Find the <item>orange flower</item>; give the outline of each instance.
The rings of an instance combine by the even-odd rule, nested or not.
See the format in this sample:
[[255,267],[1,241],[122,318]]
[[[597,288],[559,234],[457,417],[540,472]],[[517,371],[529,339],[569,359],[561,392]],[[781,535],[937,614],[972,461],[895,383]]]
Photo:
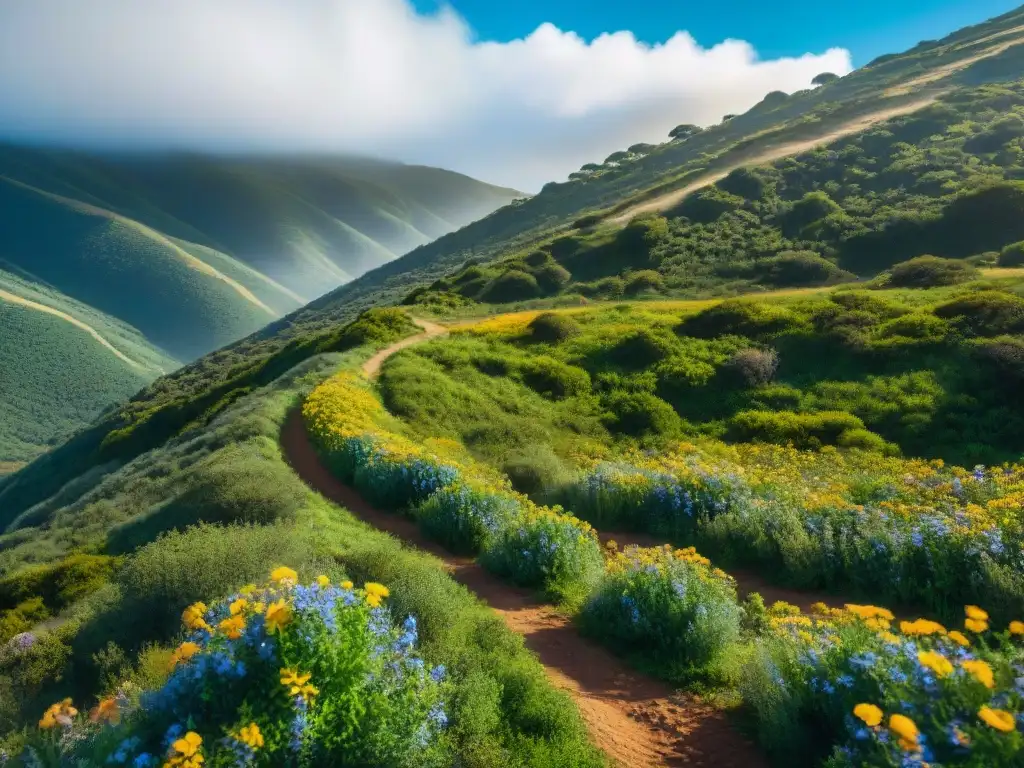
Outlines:
[[288,624],[291,618],[291,610],[282,598],[268,606],[265,616],[265,622],[268,631],[273,633],[279,631]]
[[1016,724],[1013,714],[1004,710],[994,709],[987,706],[983,706],[979,710],[978,714],[980,719],[992,728],[1004,732],[1011,732],[1015,730]]
[[990,665],[984,661],[980,660],[968,660],[962,662],[961,666],[988,689],[992,689],[995,687],[994,674]]
[[235,640],[241,637],[242,633],[245,628],[245,620],[243,616],[235,615],[220,622],[218,627],[228,639]]
[[120,716],[120,711],[116,699],[112,697],[100,701],[97,706],[92,709],[90,713],[90,721],[94,722],[118,723]]

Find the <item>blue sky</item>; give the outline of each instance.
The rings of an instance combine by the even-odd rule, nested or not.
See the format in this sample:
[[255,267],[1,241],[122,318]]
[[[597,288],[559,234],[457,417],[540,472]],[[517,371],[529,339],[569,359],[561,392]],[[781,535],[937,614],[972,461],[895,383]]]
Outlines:
[[[770,58],[821,51],[836,46],[851,50],[854,65],[859,67],[878,55],[905,50],[921,40],[940,37],[959,28],[1007,12],[1021,3],[1010,0],[784,0],[780,3],[761,0],[597,0],[450,0],[450,4],[469,22],[481,39],[503,41],[525,37],[543,22],[550,22],[564,31],[575,31],[589,40],[604,32],[631,30],[642,42],[662,42],[678,30],[688,30],[702,46],[709,46],[729,37],[750,41],[763,57]],[[435,11],[443,0],[413,0],[420,11]]]

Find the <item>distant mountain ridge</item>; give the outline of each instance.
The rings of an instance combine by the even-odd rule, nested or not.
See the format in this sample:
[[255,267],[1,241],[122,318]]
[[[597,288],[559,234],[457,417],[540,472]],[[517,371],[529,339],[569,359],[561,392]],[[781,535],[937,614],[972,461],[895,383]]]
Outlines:
[[[0,399],[7,410],[17,401],[20,416],[7,412],[0,428],[0,462],[22,461],[37,453],[26,445],[50,442],[97,415],[96,406],[113,404],[178,365],[245,336],[328,291],[495,210],[522,194],[445,170],[358,158],[294,156],[234,157],[176,153],[118,155],[0,144],[0,289],[0,311],[9,319],[0,330],[0,343],[7,372],[0,380]],[[71,392],[35,392],[55,361],[24,359],[28,348],[63,349],[70,344],[90,359],[77,364],[103,371],[82,405]],[[127,325],[150,356],[162,359],[158,368],[133,369],[82,328]],[[80,326],[38,306],[65,311],[71,304]],[[46,428],[45,402],[54,402],[54,431]]]

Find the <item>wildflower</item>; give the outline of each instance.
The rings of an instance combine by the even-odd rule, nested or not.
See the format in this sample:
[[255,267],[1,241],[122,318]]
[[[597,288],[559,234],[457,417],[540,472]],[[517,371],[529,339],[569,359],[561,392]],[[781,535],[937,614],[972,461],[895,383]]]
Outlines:
[[323,588],[329,586],[330,582],[329,578],[324,575],[319,575],[316,580],[317,585]]
[[969,639],[962,633],[956,630],[954,630],[949,632],[947,636],[957,644],[963,647],[969,647],[971,644]]
[[272,633],[279,631],[288,624],[291,618],[291,610],[282,598],[267,607],[265,618],[265,624],[268,631]]
[[301,674],[297,669],[283,668],[280,671],[280,680],[281,684],[289,688],[289,695],[294,696],[300,696],[305,702],[319,694],[319,690],[316,687],[310,684],[311,673]]
[[979,619],[969,618],[965,620],[965,628],[976,633],[982,633],[986,631],[989,626],[987,622]]
[[240,639],[245,628],[245,621],[244,616],[234,615],[218,623],[218,627],[225,636],[232,640]]
[[968,618],[983,621],[988,621],[989,617],[988,613],[979,607],[973,605],[965,606],[965,613]]
[[271,580],[275,583],[284,586],[294,584],[298,582],[298,575],[296,571],[290,568],[282,566],[272,571],[271,576]]
[[890,717],[889,724],[889,729],[899,736],[899,746],[906,751],[919,751],[920,748],[919,743],[920,733],[915,723],[909,718],[900,714],[895,714]]
[[900,629],[903,634],[912,636],[919,635],[926,636],[936,634],[945,634],[946,630],[942,625],[936,622],[921,618],[912,622],[904,621],[900,621]]
[[61,701],[50,706],[45,712],[39,723],[40,729],[51,729],[59,725],[66,727],[71,725],[74,717],[78,714],[77,708],[72,707],[72,698],[66,698]]
[[887,609],[869,605],[865,605],[845,604],[846,610],[866,621],[872,619],[881,619],[888,622],[893,621],[895,617],[892,612]]
[[875,727],[880,724],[883,716],[883,712],[878,706],[868,703],[860,703],[854,707],[853,714],[870,727]]
[[241,728],[236,737],[239,741],[255,750],[264,746],[264,738],[257,724],[254,722],[249,725]]
[[188,641],[181,644],[172,654],[170,660],[170,665],[172,669],[182,662],[186,662],[201,651],[201,647],[196,643]]
[[229,611],[231,616],[236,616],[240,614],[248,604],[248,600],[244,598],[239,598],[229,604]]
[[347,590],[352,589],[354,585],[352,581],[348,580],[345,580],[340,583],[342,588]]
[[940,677],[945,677],[949,675],[953,672],[953,665],[942,655],[934,651],[923,651],[918,653],[918,659],[921,664],[935,672]]
[[171,757],[166,765],[179,766],[183,768],[200,765],[203,761],[202,755],[198,753],[202,743],[202,738],[193,731],[189,731],[181,738],[173,742],[170,749]]
[[979,710],[978,714],[980,719],[992,728],[1004,732],[1010,732],[1015,730],[1016,724],[1013,714],[1004,710],[994,709],[987,706],[982,706]]
[[1024,622],[1020,621],[1011,621],[1008,628],[1012,635],[1024,635]]
[[240,589],[239,592],[242,596],[248,597],[252,596],[258,589],[255,584],[247,584]]
[[119,721],[120,715],[118,703],[116,698],[112,697],[102,700],[90,711],[90,720],[95,723],[98,722],[115,723]]
[[992,689],[995,687],[994,674],[990,665],[986,662],[982,660],[968,660],[961,662],[961,666],[974,677],[977,681],[981,683],[987,688]]
[[387,587],[378,583],[370,582],[363,585],[366,592],[366,601],[372,607],[378,607],[382,604],[382,599],[388,597],[390,593]]
[[182,614],[182,621],[186,628],[193,630],[205,630],[209,631],[210,628],[204,618],[207,611],[207,606],[201,602],[196,602],[185,609]]

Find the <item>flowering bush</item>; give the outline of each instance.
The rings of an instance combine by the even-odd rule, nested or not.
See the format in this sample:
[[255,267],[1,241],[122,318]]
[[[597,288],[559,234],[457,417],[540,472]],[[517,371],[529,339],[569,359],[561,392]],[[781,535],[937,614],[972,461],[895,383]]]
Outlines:
[[523,586],[542,588],[551,599],[573,601],[582,598],[599,580],[603,567],[603,560],[597,535],[588,524],[552,509],[537,506],[524,499],[522,512],[505,529],[497,531],[482,554],[481,561],[486,568]]
[[740,614],[734,582],[722,571],[711,567],[710,562],[692,549],[674,550],[670,547],[645,549],[632,546],[613,556],[608,564],[608,575],[600,588],[585,606],[581,618],[583,629],[613,647],[643,659],[646,664],[657,665],[662,673],[676,679],[708,674],[739,638]]
[[451,551],[461,554],[479,554],[495,536],[509,529],[522,514],[522,502],[510,493],[473,482],[458,482],[437,491],[415,509],[415,513],[424,531]]
[[[101,701],[88,722],[80,722],[70,700],[53,705],[38,724],[47,737],[26,752],[44,764],[64,765],[77,758],[95,764],[189,768],[236,765],[285,766],[419,766],[445,763],[442,733],[447,721],[443,701],[446,686],[443,667],[430,668],[414,653],[418,628],[412,616],[396,627],[383,603],[389,590],[372,582],[357,590],[349,581],[335,586],[324,577],[305,587],[290,568],[278,568],[267,586],[250,586],[212,607],[197,602],[182,613],[187,636],[171,656],[171,674],[160,689],[132,697]],[[51,763],[42,756],[50,754],[59,758]]]
[[756,662],[745,669],[744,694],[758,717],[763,739],[780,755],[804,764],[829,755],[829,767],[955,765],[992,767],[1019,765],[1024,758],[1024,649],[1020,644],[1024,623],[1014,621],[1006,631],[990,633],[987,612],[969,605],[962,629],[952,630],[927,619],[897,622],[888,610],[871,606],[849,605],[846,611],[825,611],[815,616],[777,616],[773,621],[774,635],[761,642]]
[[597,463],[561,493],[560,500],[575,513],[603,527],[639,529],[682,542],[693,542],[722,561],[755,564],[776,570],[790,582],[809,587],[830,587],[880,595],[893,602],[919,604],[947,617],[965,602],[987,601],[994,614],[1008,618],[1024,612],[1024,566],[1017,555],[1024,546],[1024,529],[1019,511],[1024,505],[1024,467],[966,470],[941,464],[835,451],[808,452],[772,446],[728,446],[710,441],[661,456],[627,455],[622,463]]

